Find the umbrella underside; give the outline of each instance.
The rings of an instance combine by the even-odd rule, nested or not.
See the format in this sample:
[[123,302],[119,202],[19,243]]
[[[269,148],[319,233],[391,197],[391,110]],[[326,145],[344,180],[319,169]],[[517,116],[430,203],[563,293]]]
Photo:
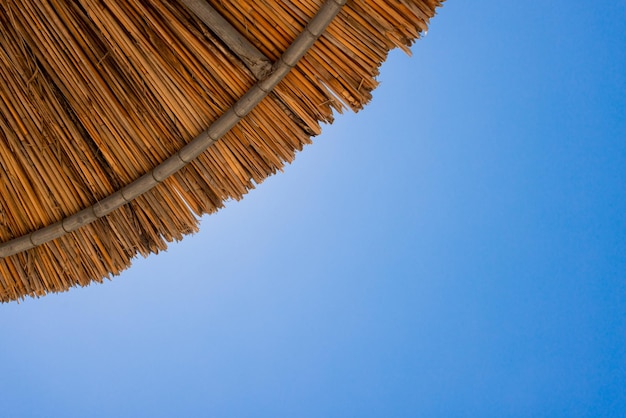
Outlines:
[[[177,153],[224,115],[271,70],[268,63],[275,63],[321,9],[324,1],[188,0],[6,0],[0,4],[0,241],[4,244],[65,220],[123,189]],[[198,230],[198,216],[217,211],[228,199],[240,199],[246,192],[294,159],[294,154],[321,132],[320,122],[332,122],[333,111],[341,112],[345,106],[357,111],[370,100],[377,71],[391,49],[398,47],[406,50],[419,37],[440,4],[440,0],[349,0],[306,54],[268,95],[227,133],[187,165],[132,201],[63,236],[14,254],[0,254],[0,301],[12,301],[99,282],[126,269],[137,254],[145,256],[165,249],[168,243]],[[250,47],[241,51],[237,36],[246,39]],[[255,52],[252,64],[248,52]]]

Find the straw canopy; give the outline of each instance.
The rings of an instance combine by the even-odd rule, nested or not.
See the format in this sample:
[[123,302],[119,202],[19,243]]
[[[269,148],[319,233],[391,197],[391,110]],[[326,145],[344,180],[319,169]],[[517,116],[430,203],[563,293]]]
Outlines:
[[0,296],[3,303],[99,282],[126,269],[137,254],[145,256],[165,249],[168,243],[198,230],[198,216],[217,211],[228,199],[240,199],[250,189],[294,159],[294,154],[321,132],[320,122],[332,123],[333,114],[347,107],[358,112],[370,99],[378,69],[392,48],[407,49],[426,27],[441,0],[277,0],[5,0],[0,6]]

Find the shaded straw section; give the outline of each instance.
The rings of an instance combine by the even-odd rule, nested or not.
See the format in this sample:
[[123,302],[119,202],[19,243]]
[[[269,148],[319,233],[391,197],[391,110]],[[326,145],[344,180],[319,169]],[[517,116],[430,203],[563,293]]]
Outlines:
[[[50,0],[8,0],[0,4],[0,147],[0,242],[5,242],[56,222],[91,205],[140,177],[188,143],[231,107],[256,81],[244,65],[212,35],[209,29],[177,0],[72,1]],[[323,36],[275,90],[240,123],[196,160],[155,188],[112,213],[65,236],[19,254],[0,259],[0,300],[9,301],[98,282],[127,268],[134,257],[164,250],[169,243],[197,230],[198,216],[218,210],[227,199],[239,199],[263,179],[281,169],[320,129],[320,122],[332,122],[332,113],[346,106],[357,111],[370,100],[378,68],[393,47],[407,48],[427,25],[440,1],[397,1],[361,0],[348,3]],[[221,14],[271,60],[279,58],[321,6],[322,1],[269,1],[210,1]]]

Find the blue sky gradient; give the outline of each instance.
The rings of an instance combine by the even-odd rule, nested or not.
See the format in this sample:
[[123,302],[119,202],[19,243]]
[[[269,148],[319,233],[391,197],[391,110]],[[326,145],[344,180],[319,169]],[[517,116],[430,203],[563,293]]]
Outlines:
[[283,172],[267,180],[240,202],[229,202],[221,213],[202,219],[202,231],[156,256],[137,260],[132,268],[108,283],[0,307],[0,355],[4,366],[0,378],[0,416],[15,417],[247,416],[251,417],[626,417],[626,1],[554,1],[548,2],[448,0],[433,21],[428,35],[414,45],[412,59],[396,51],[382,68],[373,102],[361,114],[342,114]]

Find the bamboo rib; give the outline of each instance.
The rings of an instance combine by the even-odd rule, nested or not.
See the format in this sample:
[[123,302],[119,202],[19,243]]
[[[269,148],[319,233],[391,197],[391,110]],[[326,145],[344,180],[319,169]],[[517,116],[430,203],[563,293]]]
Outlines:
[[[361,0],[348,2],[315,45],[262,103],[245,115],[238,125],[184,168],[165,179],[172,167],[157,169],[158,186],[127,203],[138,192],[132,182],[139,178],[139,184],[153,184],[152,170],[190,142],[232,108],[242,116],[250,109],[235,102],[254,86],[255,76],[228,46],[217,40],[210,28],[184,6],[184,0],[8,0],[0,4],[0,33],[5,41],[0,46],[0,242],[6,243],[24,234],[38,246],[0,259],[0,301],[9,301],[98,282],[127,268],[133,257],[163,250],[169,243],[197,230],[197,216],[216,211],[229,199],[238,199],[269,175],[281,169],[320,129],[320,122],[332,122],[333,112],[348,106],[357,111],[371,99],[378,67],[392,47],[407,48],[426,26],[440,0]],[[276,60],[321,7],[320,0],[260,2],[254,0],[206,1],[268,58]],[[56,239],[44,228],[59,224],[72,231]],[[121,189],[122,199],[105,197]],[[83,221],[96,215],[92,224],[81,226]],[[193,153],[181,153],[188,162]],[[104,214],[120,202],[122,206]]]
[[204,0],[182,0],[184,4],[198,16],[245,64],[248,69],[254,74],[257,79],[263,79],[271,70],[271,62],[249,41],[234,28],[208,3]]

